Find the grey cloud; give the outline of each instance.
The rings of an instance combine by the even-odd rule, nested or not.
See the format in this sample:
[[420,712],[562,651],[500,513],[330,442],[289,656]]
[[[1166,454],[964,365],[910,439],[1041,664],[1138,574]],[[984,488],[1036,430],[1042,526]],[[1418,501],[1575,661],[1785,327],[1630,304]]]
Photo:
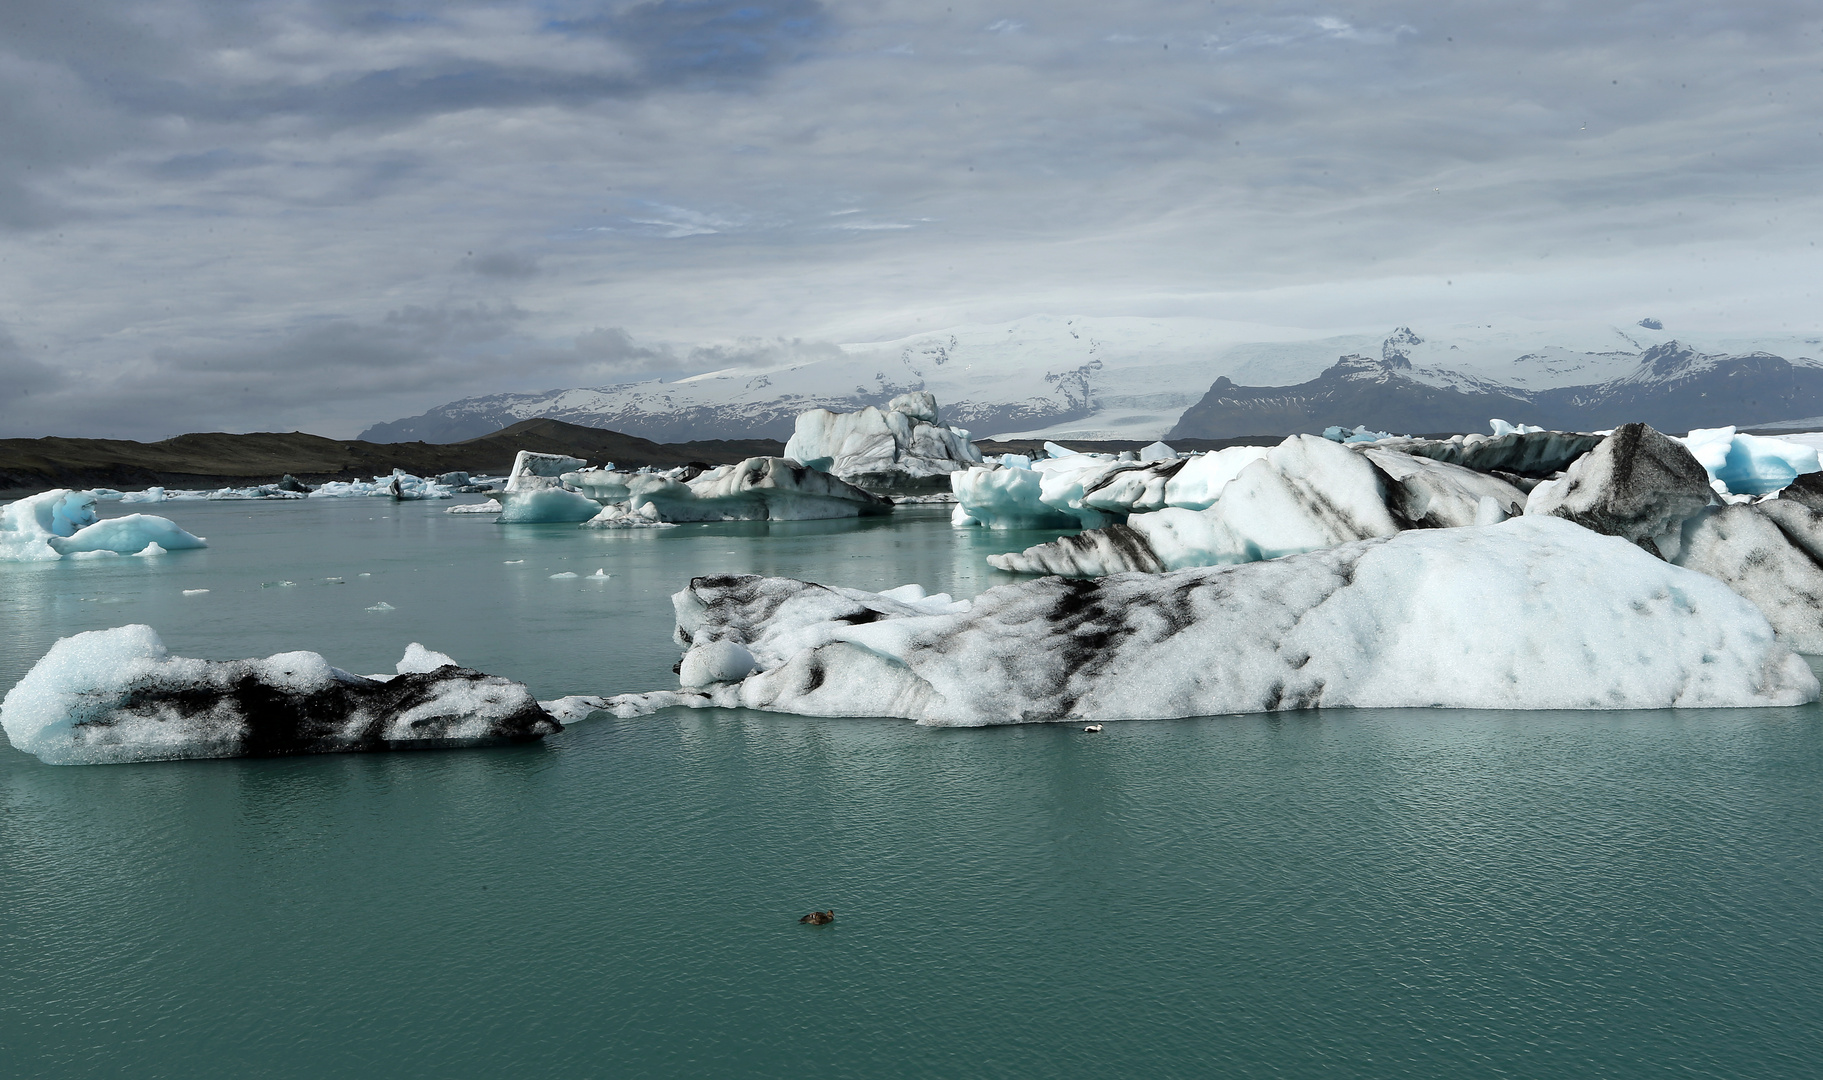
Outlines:
[[0,409],[18,405],[23,398],[33,393],[57,387],[65,382],[64,374],[49,364],[30,357],[23,346],[4,327],[0,327]]
[[511,252],[497,251],[479,254],[467,253],[459,264],[462,269],[485,278],[520,280],[534,277],[540,272],[537,258]]
[[530,315],[508,304],[406,306],[373,320],[333,319],[234,344],[214,343],[167,347],[107,377],[76,383],[26,357],[16,342],[0,333],[0,384],[12,393],[0,399],[0,421],[16,431],[40,434],[79,427],[88,433],[150,440],[194,430],[329,430],[342,434],[371,423],[377,413],[419,411],[452,398],[507,389],[533,391],[777,362],[794,357],[825,356],[834,346],[816,343],[752,340],[680,350],[666,343],[642,343],[621,327],[594,328],[565,345],[544,342],[519,332]]
[[[14,0],[0,7],[0,209],[0,318],[27,325],[78,381],[126,402],[124,386],[203,418],[196,394],[219,391],[221,425],[280,415],[328,417],[344,431],[470,393],[789,361],[798,339],[876,340],[913,325],[1009,318],[1051,308],[1115,315],[1160,309],[1252,320],[1278,290],[1311,296],[1297,325],[1332,325],[1325,291],[1417,277],[1602,281],[1617,309],[1689,321],[1677,300],[1740,288],[1742,267],[1783,265],[1794,318],[1806,318],[1823,220],[1823,144],[1814,117],[1823,24],[1811,3],[1626,2],[1259,4],[809,3],[451,4],[424,7],[325,0],[121,5],[94,0]],[[375,398],[359,416],[302,400],[325,378]],[[1375,310],[1374,324],[1421,316]]]

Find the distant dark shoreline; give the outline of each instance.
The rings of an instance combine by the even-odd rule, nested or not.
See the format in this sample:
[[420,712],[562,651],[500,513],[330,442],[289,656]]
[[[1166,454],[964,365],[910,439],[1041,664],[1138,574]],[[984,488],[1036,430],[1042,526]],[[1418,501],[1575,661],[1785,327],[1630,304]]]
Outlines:
[[[520,422],[490,435],[451,444],[370,442],[331,439],[303,433],[193,433],[160,442],[54,437],[0,440],[0,498],[15,498],[54,488],[107,488],[135,490],[153,486],[186,489],[206,489],[274,483],[287,474],[311,484],[384,475],[396,468],[421,476],[457,471],[479,474],[504,474],[519,450],[573,455],[598,465],[610,461],[623,468],[728,463],[755,456],[783,454],[783,442],[754,439],[659,443],[611,431],[540,418]],[[1283,435],[1214,440],[1183,440],[1173,448],[1190,451],[1279,442]],[[1043,440],[979,440],[984,453],[1037,453]],[[1148,445],[1139,441],[1071,441],[1067,444],[1082,451],[1116,453]]]
[[190,434],[155,443],[62,437],[0,440],[0,498],[14,498],[54,488],[109,488],[132,490],[155,486],[198,489],[273,483],[288,474],[309,483],[381,476],[397,468],[422,476],[452,472],[505,474],[518,450],[568,454],[599,464],[611,461],[623,468],[723,463],[782,452],[783,444],[773,440],[714,440],[661,444],[615,432],[535,418],[482,437],[452,444],[380,443],[329,439],[304,433]]

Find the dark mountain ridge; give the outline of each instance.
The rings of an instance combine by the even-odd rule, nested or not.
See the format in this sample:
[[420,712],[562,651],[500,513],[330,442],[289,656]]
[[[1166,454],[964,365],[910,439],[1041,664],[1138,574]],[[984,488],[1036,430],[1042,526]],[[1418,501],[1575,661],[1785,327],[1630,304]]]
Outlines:
[[192,433],[155,443],[58,437],[0,440],[0,491],[12,496],[58,487],[135,489],[155,485],[180,488],[243,486],[275,481],[286,474],[311,482],[365,478],[400,468],[419,476],[448,472],[505,473],[518,450],[572,455],[597,464],[612,461],[621,467],[670,466],[697,462],[717,464],[782,452],[783,443],[766,440],[724,440],[661,444],[620,433],[536,417],[474,439],[449,444],[385,443],[330,439],[304,433]]
[[1219,439],[1264,431],[1315,432],[1334,425],[1396,431],[1483,431],[1492,417],[1560,430],[1602,430],[1639,420],[1665,432],[1731,424],[1743,427],[1823,414],[1823,365],[1808,357],[1791,360],[1768,353],[1704,354],[1675,341],[1643,350],[1633,372],[1601,383],[1531,390],[1461,376],[1439,383],[1426,380],[1445,373],[1419,371],[1390,341],[1381,358],[1346,355],[1315,379],[1294,386],[1244,387],[1219,377],[1201,401],[1186,411],[1166,439]]

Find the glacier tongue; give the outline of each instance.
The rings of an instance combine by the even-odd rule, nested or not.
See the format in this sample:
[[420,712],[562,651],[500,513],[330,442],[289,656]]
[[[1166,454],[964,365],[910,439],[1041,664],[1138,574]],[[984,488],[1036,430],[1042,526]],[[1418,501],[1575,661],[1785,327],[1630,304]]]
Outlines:
[[[676,598],[679,640],[694,652],[718,641],[737,644],[758,668],[738,681],[705,688],[693,701],[818,715],[898,716],[940,727],[1092,719],[1176,717],[1325,706],[1587,709],[1796,705],[1817,698],[1818,681],[1752,604],[1709,577],[1666,564],[1633,545],[1554,518],[1533,516],[1482,527],[1412,531],[1276,560],[1157,574],[1121,574],[1094,581],[1048,578],[992,589],[962,606],[907,603],[879,594],[755,576],[700,578]],[[638,711],[631,695],[610,705]],[[654,704],[684,703],[667,694]]]

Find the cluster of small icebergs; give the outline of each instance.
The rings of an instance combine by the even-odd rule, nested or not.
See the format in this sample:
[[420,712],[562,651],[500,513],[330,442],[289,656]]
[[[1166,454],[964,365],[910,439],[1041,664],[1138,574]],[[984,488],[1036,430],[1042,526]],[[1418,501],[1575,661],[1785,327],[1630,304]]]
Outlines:
[[[893,501],[789,458],[757,457],[713,468],[689,466],[665,470],[617,471],[610,468],[587,469],[580,459],[521,451],[504,490],[497,496],[501,523],[572,523],[594,528],[660,527],[685,522],[828,519],[890,513]],[[451,512],[486,512],[456,506]]]
[[689,522],[815,520],[888,514],[895,498],[947,500],[951,476],[984,460],[965,430],[942,424],[933,395],[918,391],[893,398],[884,409],[869,407],[851,414],[814,409],[798,416],[794,434],[780,457],[761,456],[726,465],[616,471],[611,464],[592,468],[579,458],[520,451],[498,502],[451,508],[451,513],[483,513],[498,509],[500,521],[511,523],[574,523],[596,528],[648,528]]
[[458,494],[487,490],[488,480],[484,477],[471,478],[467,472],[446,473],[434,478],[420,477],[396,468],[392,473],[365,481],[330,481],[317,485],[308,485],[288,475],[277,483],[213,489],[172,489],[156,486],[139,491],[125,492],[107,488],[91,489],[89,493],[99,500],[127,503],[151,503],[185,501],[286,500],[310,498],[389,498],[408,501],[449,499]]
[[[1321,707],[1612,709],[1793,706],[1817,700],[1820,684],[1796,650],[1823,654],[1823,471],[1814,448],[1720,428],[1673,439],[1639,423],[1596,434],[1555,432],[1495,422],[1492,434],[1429,440],[1356,429],[1186,456],[1161,443],[1124,455],[1077,454],[1050,443],[1043,458],[947,459],[957,526],[1082,528],[1081,533],[989,559],[1002,569],[1042,574],[959,600],[909,585],[876,593],[751,574],[698,577],[673,597],[680,657],[675,688],[534,702],[523,685],[473,672],[414,644],[394,676],[349,676],[309,652],[228,663],[171,658],[146,626],[65,638],[5,699],[0,718],[14,745],[57,763],[488,743],[538,737],[599,710],[630,717],[669,707],[742,707],[813,715],[900,717],[935,726],[1179,717]],[[521,454],[499,502],[501,518],[614,525],[889,512],[892,501],[797,459],[760,457],[716,469],[620,472],[553,455]],[[53,553],[102,548],[90,497],[64,491],[5,507],[5,526]],[[901,408],[864,421],[809,424],[811,434],[867,435],[880,458],[879,423],[914,447],[923,420]]]

